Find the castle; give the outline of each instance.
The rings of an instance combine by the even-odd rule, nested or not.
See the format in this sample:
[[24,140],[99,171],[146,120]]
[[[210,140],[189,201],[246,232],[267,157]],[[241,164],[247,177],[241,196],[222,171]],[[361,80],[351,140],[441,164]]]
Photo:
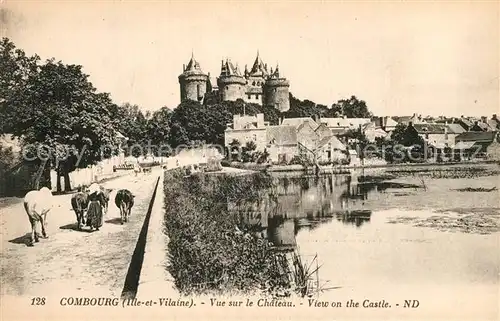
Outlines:
[[286,111],[290,108],[289,97],[289,81],[285,78],[280,77],[279,66],[277,66],[273,72],[272,66],[268,72],[267,64],[264,64],[258,53],[250,72],[245,65],[245,70],[242,75],[237,64],[235,65],[228,59],[222,61],[220,75],[215,79],[210,78],[210,73],[206,74],[202,71],[199,63],[195,60],[193,54],[188,64],[183,66],[183,72],[179,77],[181,102],[187,100],[192,100],[202,102],[209,95],[216,97],[218,101],[234,101],[241,99],[246,102],[260,104],[258,105],[273,107],[281,111]]

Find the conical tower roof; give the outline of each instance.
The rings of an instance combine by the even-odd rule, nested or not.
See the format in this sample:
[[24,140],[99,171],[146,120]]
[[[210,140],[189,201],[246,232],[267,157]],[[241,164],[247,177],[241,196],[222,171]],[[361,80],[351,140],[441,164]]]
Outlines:
[[266,64],[265,65],[260,57],[259,51],[257,51],[257,55],[252,67],[251,72],[250,70],[250,75],[261,76],[267,75],[267,71]]
[[199,62],[194,58],[194,56],[193,51],[191,57],[191,58],[184,71],[183,70],[183,74],[189,75],[193,75],[197,74],[201,75],[205,75],[201,69]]

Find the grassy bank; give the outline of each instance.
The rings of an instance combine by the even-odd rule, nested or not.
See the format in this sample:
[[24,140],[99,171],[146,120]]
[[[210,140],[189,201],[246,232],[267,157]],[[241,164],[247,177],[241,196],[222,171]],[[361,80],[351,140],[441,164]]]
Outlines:
[[269,187],[272,182],[269,176],[261,173],[237,177],[232,176],[206,175],[201,174],[185,177],[180,170],[165,171],[165,230],[169,239],[168,249],[169,257],[168,271],[174,277],[176,287],[183,295],[202,294],[266,294],[274,297],[289,296],[291,292],[290,270],[285,254],[275,252],[267,240],[247,232],[247,228],[237,215],[228,212],[227,202],[242,204],[259,198],[261,191]]

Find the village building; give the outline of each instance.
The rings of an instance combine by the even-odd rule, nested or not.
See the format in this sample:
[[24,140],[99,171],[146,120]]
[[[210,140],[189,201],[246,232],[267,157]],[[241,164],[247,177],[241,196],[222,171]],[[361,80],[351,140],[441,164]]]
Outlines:
[[306,117],[302,118],[295,118],[285,119],[282,121],[282,125],[288,125],[296,127],[297,131],[297,136],[299,149],[299,153],[312,161],[317,161],[321,163],[340,163],[342,160],[347,159],[347,148],[334,134],[330,128],[329,129],[325,123],[318,123],[310,117]]
[[491,127],[486,116],[482,116],[479,120],[475,120],[473,126],[469,128],[469,131],[495,131],[496,129],[495,127]]
[[413,124],[422,124],[426,123],[425,119],[422,116],[422,115],[414,113],[412,116],[393,116],[392,119],[394,120],[398,123],[403,124],[408,126],[410,123]]
[[392,117],[386,116],[382,116],[384,117],[377,117],[372,120],[372,122],[374,125],[376,129],[381,129],[387,133],[391,133],[396,127],[398,124],[397,120],[396,122]]
[[318,122],[324,124],[331,130],[334,135],[341,135],[346,133],[351,130],[358,130],[362,126],[371,122],[371,118],[350,118],[343,117],[339,118],[321,118]]
[[369,143],[375,143],[377,138],[378,139],[385,139],[391,136],[390,135],[390,134],[382,129],[381,127],[377,127],[376,122],[373,122],[366,124],[362,127],[362,131],[364,134]]
[[[420,137],[422,137],[427,144],[438,149],[452,148],[455,144],[455,139],[460,133],[453,131],[448,124],[429,123],[421,124],[413,124],[412,125],[418,133]],[[460,131],[462,129],[457,129]]]
[[233,124],[228,124],[225,133],[225,145],[228,150],[231,148],[231,144],[236,140],[241,147],[251,141],[256,144],[256,150],[261,152],[268,151],[271,162],[280,163],[288,163],[296,156],[301,155],[311,160],[326,163],[335,163],[347,158],[346,147],[324,124],[319,124],[309,117],[284,119],[281,124],[272,126],[265,122],[263,113],[255,116],[249,116],[233,115]]
[[457,123],[465,129],[465,131],[469,131],[474,125],[474,121],[467,118],[462,115],[461,117],[456,120],[456,124]]
[[492,130],[496,131],[500,130],[500,120],[498,119],[496,114],[493,114],[491,119],[489,120],[487,120],[487,122]]
[[492,160],[500,160],[500,142],[499,133],[491,131],[485,132],[472,132],[465,132],[461,134],[456,137],[456,143],[454,147],[455,152],[466,156],[467,157],[485,157]]

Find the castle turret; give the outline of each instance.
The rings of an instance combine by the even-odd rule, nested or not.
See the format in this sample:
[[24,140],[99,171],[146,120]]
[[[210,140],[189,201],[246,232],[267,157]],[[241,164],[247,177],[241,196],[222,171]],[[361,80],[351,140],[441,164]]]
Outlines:
[[261,59],[258,50],[257,55],[250,71],[245,73],[245,77],[247,82],[245,97],[245,101],[262,105],[264,100],[263,93],[263,88],[266,78],[268,74],[266,66]]
[[228,58],[226,61],[222,61],[221,68],[221,73],[217,81],[218,86],[220,94],[221,101],[234,101],[238,99],[243,99],[245,95],[246,86],[246,80],[240,73],[237,67],[236,68]]
[[275,71],[267,79],[264,86],[264,95],[265,99],[264,104],[266,106],[270,106],[274,107],[282,112],[289,110],[290,106],[289,97],[289,81],[285,78],[280,77],[279,68],[277,64]]
[[199,64],[194,58],[193,53],[191,59],[187,66],[183,66],[183,73],[178,77],[180,85],[181,98],[181,102],[187,100],[202,101],[204,97],[207,90],[208,75],[204,74],[201,69]]

